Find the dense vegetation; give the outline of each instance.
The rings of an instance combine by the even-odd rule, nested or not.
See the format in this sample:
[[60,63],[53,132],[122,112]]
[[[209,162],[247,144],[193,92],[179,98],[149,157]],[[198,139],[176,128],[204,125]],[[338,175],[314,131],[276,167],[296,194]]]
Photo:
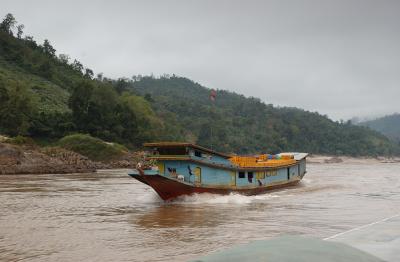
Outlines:
[[383,134],[395,142],[399,143],[400,146],[400,114],[391,114],[393,115],[388,115],[377,119],[363,122],[359,123],[359,125],[366,126]]
[[[130,148],[138,148],[143,142],[161,140],[194,142],[220,151],[244,153],[290,151],[305,151],[314,153],[360,155],[382,155],[397,153],[399,148],[382,135],[365,127],[354,126],[349,123],[335,122],[322,115],[294,108],[281,108],[266,104],[255,98],[248,98],[228,91],[218,90],[215,104],[209,100],[210,90],[186,78],[166,75],[158,78],[151,76],[135,76],[130,79],[123,78],[116,80],[108,79],[99,74],[95,77],[93,71],[84,67],[78,60],[71,62],[69,56],[64,54],[56,55],[56,50],[47,39],[43,44],[37,44],[31,36],[23,36],[23,26],[18,24],[10,13],[0,25],[0,133],[16,136],[20,135],[55,141],[65,136],[78,133],[84,133],[107,141],[121,143]],[[77,141],[80,136],[72,137]]]
[[89,135],[77,134],[64,136],[58,143],[59,146],[64,148],[81,154],[82,155],[86,156],[90,159],[96,161],[104,161],[106,162],[117,158],[124,154],[127,150],[124,146],[114,143],[107,143],[97,138],[95,138]]
[[158,114],[174,116],[170,120],[179,123],[186,140],[193,140],[207,147],[213,147],[223,151],[248,153],[264,151],[273,152],[284,151],[302,151],[329,154],[367,155],[384,154],[390,154],[397,149],[382,135],[365,127],[353,126],[350,122],[342,123],[333,121],[322,115],[295,108],[279,108],[268,105],[255,98],[249,98],[230,92],[222,90],[217,91],[217,97],[214,105],[209,99],[210,90],[185,78],[164,76],[157,80],[151,77],[145,77],[133,83],[136,92],[149,97],[154,108]]
[[12,33],[17,21],[9,14],[0,25],[0,132],[11,135],[26,135],[34,137],[58,138],[68,134],[78,132],[91,134],[102,139],[124,143],[130,146],[139,146],[143,141],[155,138],[162,129],[155,128],[159,121],[148,102],[142,97],[135,95],[124,89],[124,79],[115,81],[105,78],[100,75],[94,79],[92,69],[84,68],[78,60],[71,62],[68,56],[63,54],[56,56],[56,51],[46,39],[42,45],[38,45],[29,35],[22,38],[21,26],[18,26],[17,38]]

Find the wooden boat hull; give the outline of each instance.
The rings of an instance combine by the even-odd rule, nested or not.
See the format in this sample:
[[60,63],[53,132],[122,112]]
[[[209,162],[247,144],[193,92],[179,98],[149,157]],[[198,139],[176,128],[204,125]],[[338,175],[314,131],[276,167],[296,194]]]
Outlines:
[[198,193],[209,193],[214,194],[227,195],[231,193],[238,193],[244,195],[256,195],[264,193],[271,190],[287,187],[293,186],[297,184],[300,180],[298,179],[277,184],[265,185],[257,187],[246,188],[226,187],[211,187],[197,186],[184,183],[174,179],[171,179],[161,175],[150,175],[132,174],[128,174],[132,177],[143,183],[152,187],[163,200],[169,200],[185,195],[190,195]]

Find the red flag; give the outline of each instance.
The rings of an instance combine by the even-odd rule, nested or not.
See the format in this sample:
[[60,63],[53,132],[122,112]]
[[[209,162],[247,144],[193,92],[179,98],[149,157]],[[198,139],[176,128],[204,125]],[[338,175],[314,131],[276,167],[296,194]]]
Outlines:
[[212,89],[210,95],[210,100],[214,102],[216,99],[217,94],[215,90]]

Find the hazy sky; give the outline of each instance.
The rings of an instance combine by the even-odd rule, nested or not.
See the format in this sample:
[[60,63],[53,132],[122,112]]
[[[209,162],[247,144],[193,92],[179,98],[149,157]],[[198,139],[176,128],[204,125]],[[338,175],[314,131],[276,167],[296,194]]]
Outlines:
[[25,24],[25,32],[41,43],[47,37],[59,53],[65,53],[79,60],[97,73],[102,72],[106,76],[115,78],[140,74],[174,74],[187,77],[210,88],[225,89],[260,98],[267,103],[283,106],[294,106],[325,114],[334,119],[346,119],[356,116],[376,116],[400,111],[400,1],[353,1],[349,0],[283,1],[193,1],[189,0],[175,1],[84,1],[0,0],[0,17],[11,11],[19,22]]

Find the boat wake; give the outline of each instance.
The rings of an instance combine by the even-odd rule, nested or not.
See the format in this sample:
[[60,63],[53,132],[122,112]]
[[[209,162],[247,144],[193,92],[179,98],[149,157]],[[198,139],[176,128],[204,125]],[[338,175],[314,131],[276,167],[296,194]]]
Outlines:
[[222,195],[203,193],[201,194],[194,194],[194,195],[178,197],[178,198],[170,202],[172,204],[180,204],[187,205],[194,204],[192,205],[201,204],[230,204],[241,205],[248,204],[256,202],[262,202],[269,199],[281,197],[276,194],[267,194],[252,196],[247,196],[235,193],[232,193],[228,195]]
[[268,193],[259,195],[249,196],[243,195],[236,193],[232,193],[228,195],[223,195],[207,193],[188,195],[181,196],[175,199],[169,201],[165,201],[160,198],[155,192],[147,192],[136,197],[136,202],[144,204],[167,205],[204,205],[225,204],[244,205],[254,203],[266,203],[272,199],[291,196],[286,190],[281,190],[278,192]]

